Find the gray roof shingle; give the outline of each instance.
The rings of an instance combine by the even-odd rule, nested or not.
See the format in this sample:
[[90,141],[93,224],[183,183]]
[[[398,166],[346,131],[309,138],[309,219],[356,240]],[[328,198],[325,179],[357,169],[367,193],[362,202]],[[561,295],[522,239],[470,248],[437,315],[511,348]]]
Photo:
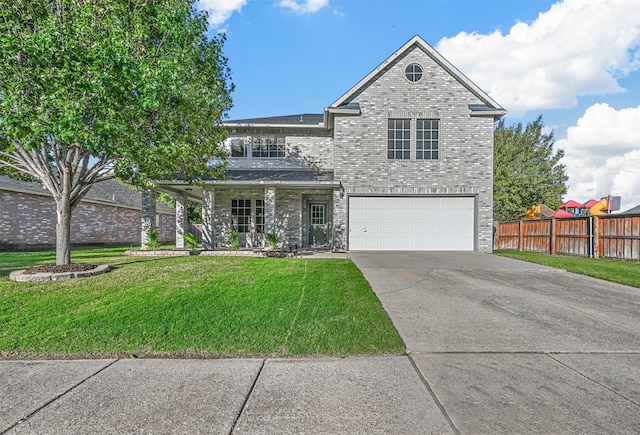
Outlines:
[[230,124],[242,124],[265,125],[298,125],[307,126],[312,125],[316,126],[324,123],[324,114],[299,114],[295,115],[268,117],[234,120],[225,121],[223,124],[229,123]]
[[[133,189],[121,184],[114,180],[107,180],[93,185],[83,199],[101,202],[109,205],[141,209],[141,197],[140,193]],[[44,189],[41,183],[35,182],[27,182],[13,179],[6,176],[0,176],[0,190],[16,190],[30,192],[37,194],[50,196],[47,190]],[[173,214],[175,211],[163,204],[157,203],[157,212]]]
[[621,213],[619,214],[640,214],[640,205],[637,206],[632,208]]
[[266,182],[275,181],[310,182],[333,181],[334,177],[333,171],[324,171],[320,172],[316,171],[284,170],[273,171],[265,170],[228,170],[225,175],[225,180],[230,181],[262,181]]

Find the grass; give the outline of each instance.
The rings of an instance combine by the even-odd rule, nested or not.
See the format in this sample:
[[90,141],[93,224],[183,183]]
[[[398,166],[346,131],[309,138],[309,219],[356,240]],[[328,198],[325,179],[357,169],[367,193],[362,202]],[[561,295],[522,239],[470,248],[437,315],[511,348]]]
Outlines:
[[583,257],[541,254],[543,253],[524,252],[505,250],[499,250],[494,252],[499,255],[512,258],[562,269],[583,275],[640,288],[640,263],[617,260],[587,258]]
[[55,252],[0,253],[0,356],[6,358],[45,357],[121,357],[131,355],[173,357],[266,356],[394,354],[404,353],[404,346],[393,325],[361,273],[350,260],[219,257],[127,257],[122,255],[125,248],[107,249],[74,249],[71,261],[112,265],[115,269],[106,274],[89,278],[43,283],[14,283],[6,277],[13,270],[54,261]]

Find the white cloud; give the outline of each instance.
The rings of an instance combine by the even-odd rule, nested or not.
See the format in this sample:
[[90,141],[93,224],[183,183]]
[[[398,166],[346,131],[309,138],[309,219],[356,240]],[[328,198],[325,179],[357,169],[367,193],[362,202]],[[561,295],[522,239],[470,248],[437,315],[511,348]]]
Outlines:
[[582,203],[592,198],[597,199],[608,195],[621,196],[622,211],[640,204],[640,107],[616,110],[606,104],[597,104],[588,108],[576,124],[568,129],[566,138],[556,141],[555,147],[564,150],[565,156],[562,162],[567,168],[569,189],[565,199],[573,199]]
[[640,69],[640,8],[637,0],[565,0],[555,4],[546,12],[540,13],[536,20],[530,24],[518,22],[504,35],[498,30],[490,34],[464,33],[440,41],[436,47],[441,53],[516,117],[527,111],[545,109],[574,107],[577,103],[577,97],[583,95],[598,95],[625,91],[616,80]]
[[290,9],[290,10],[301,13],[313,13],[329,5],[329,0],[306,0],[302,2],[297,1],[293,0],[280,0],[277,4],[281,7]]
[[234,12],[239,11],[247,2],[247,0],[198,0],[198,7],[203,10],[206,10],[209,14],[208,20],[211,27],[216,28],[225,22]]

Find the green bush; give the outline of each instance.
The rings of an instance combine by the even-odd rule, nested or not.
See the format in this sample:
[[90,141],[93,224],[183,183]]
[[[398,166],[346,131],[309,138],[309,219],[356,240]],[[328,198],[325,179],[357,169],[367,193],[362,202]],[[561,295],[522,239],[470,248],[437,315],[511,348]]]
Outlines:
[[271,247],[271,248],[276,249],[278,244],[277,235],[275,232],[269,232],[267,235],[267,239]]
[[190,249],[197,249],[198,247],[198,243],[195,236],[191,233],[185,233],[184,238],[185,246]]
[[238,232],[232,229],[228,232],[231,238],[231,248],[234,250],[238,250],[240,247],[240,243],[239,236]]
[[159,248],[159,243],[157,239],[157,231],[153,230],[149,231],[148,235],[149,241],[148,239],[147,247],[151,249],[155,249]]

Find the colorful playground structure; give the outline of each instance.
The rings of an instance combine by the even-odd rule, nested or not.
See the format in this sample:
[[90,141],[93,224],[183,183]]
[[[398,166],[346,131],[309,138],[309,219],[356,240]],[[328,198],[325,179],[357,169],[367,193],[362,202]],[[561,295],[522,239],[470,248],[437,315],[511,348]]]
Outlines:
[[569,218],[585,216],[593,216],[604,215],[620,209],[620,196],[606,196],[597,201],[592,199],[584,203],[580,203],[574,200],[570,200],[561,205],[556,212],[543,204],[535,204],[532,208],[525,212],[525,216],[530,219],[553,218]]

